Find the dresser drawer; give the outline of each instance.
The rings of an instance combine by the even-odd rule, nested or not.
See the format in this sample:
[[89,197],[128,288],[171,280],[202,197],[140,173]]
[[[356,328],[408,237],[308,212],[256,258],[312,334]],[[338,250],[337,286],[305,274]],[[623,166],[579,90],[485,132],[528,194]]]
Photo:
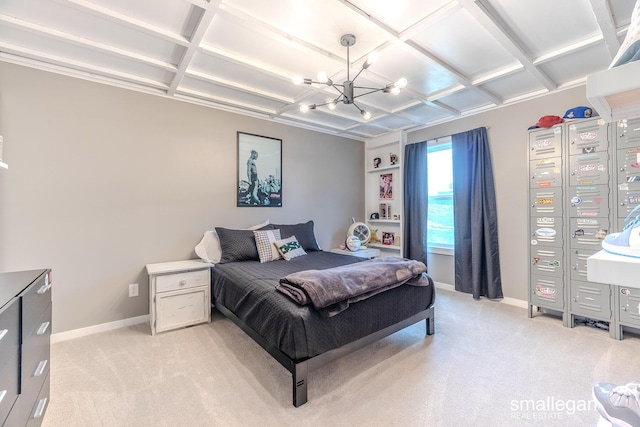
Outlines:
[[208,268],[203,270],[193,271],[179,272],[163,275],[156,276],[156,291],[157,293],[177,290],[202,286],[210,286],[210,277]]
[[6,360],[9,356],[11,354],[15,352],[19,345],[19,300],[15,299],[9,303],[2,309],[0,309],[0,361]]
[[22,295],[22,332],[23,342],[28,335],[33,331],[33,329],[39,326],[39,321],[42,315],[51,303],[51,284],[49,281],[49,275],[45,274],[39,277],[32,285],[28,287]]
[[49,375],[47,375],[38,395],[33,402],[34,402],[29,412],[28,420],[26,426],[29,427],[37,427],[41,425],[47,408],[50,400],[50,379]]
[[20,370],[19,365],[19,352],[17,348],[11,353],[6,355],[6,357],[2,359],[2,366],[0,366],[0,425],[4,425],[4,422],[18,396],[19,386],[19,374]]
[[42,313],[38,323],[38,327],[23,341],[22,348],[22,374],[21,393],[25,393],[25,390],[33,388],[40,389],[45,378],[49,372],[50,364],[50,346],[51,324],[51,305],[46,312]]

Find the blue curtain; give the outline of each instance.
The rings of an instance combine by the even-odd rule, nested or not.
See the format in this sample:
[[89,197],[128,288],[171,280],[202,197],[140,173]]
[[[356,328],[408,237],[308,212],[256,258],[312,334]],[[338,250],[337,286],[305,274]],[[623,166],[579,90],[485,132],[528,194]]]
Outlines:
[[469,131],[452,135],[454,220],[455,264],[455,290],[472,294],[474,299],[478,299],[483,296],[492,299],[503,298],[500,271],[496,203],[490,152],[486,128],[482,127]]
[[427,230],[428,196],[427,150],[428,146],[426,141],[418,143],[405,145],[403,181],[404,185],[404,218],[403,257],[423,262],[427,266]]

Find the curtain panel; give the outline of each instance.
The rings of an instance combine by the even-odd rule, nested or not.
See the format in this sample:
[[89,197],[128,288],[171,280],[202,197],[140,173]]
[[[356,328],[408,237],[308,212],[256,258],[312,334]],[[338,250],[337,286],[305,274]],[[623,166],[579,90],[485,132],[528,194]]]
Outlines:
[[428,143],[424,141],[405,145],[403,182],[404,186],[404,212],[403,257],[423,262],[427,266],[427,225],[428,203],[428,182],[427,155]]
[[483,127],[452,135],[452,151],[454,187],[453,194],[454,199],[455,289],[460,292],[471,293],[476,300],[483,296],[491,299],[503,298],[500,271],[496,200],[490,152],[486,128]]

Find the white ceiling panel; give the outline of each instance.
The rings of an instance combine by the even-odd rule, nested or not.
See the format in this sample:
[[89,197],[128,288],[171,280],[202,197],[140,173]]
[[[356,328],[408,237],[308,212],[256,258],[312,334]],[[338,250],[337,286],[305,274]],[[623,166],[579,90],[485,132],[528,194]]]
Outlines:
[[[587,75],[607,68],[626,32],[635,2],[628,0],[541,0],[529,2],[502,0],[306,0],[0,0],[0,59],[127,88],[147,90],[172,98],[271,119],[283,123],[359,139],[440,123],[509,103],[536,97],[583,83]],[[324,105],[302,114],[300,104],[322,104],[336,98],[351,100],[327,84],[294,85],[290,79],[296,75],[317,80],[317,71],[325,71],[337,86],[352,80],[354,85],[382,89],[403,77],[409,82],[396,97],[380,90],[360,97],[361,89],[354,89],[355,103],[372,115],[367,122],[356,106],[340,102],[333,112]],[[369,53],[378,52],[379,60],[358,75]],[[356,43],[348,48],[340,43],[344,34],[354,34]]]

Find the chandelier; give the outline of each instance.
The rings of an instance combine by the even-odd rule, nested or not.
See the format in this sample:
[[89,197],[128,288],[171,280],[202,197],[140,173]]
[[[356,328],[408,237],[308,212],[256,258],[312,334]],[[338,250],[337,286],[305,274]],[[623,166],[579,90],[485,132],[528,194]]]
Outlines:
[[[330,110],[334,110],[339,102],[346,104],[352,104],[359,110],[364,120],[368,120],[372,117],[370,113],[356,104],[355,99],[372,93],[379,92],[390,93],[397,95],[407,84],[407,80],[404,78],[380,88],[375,88],[355,86],[354,82],[361,73],[374,63],[377,59],[377,53],[374,51],[370,54],[360,70],[353,79],[350,79],[349,63],[349,48],[355,44],[357,38],[352,34],[346,34],[341,37],[340,41],[341,45],[347,47],[347,77],[343,84],[338,84],[333,82],[324,71],[320,71],[317,76],[317,81],[299,76],[294,76],[292,80],[294,84],[298,85],[303,84],[324,84],[332,87],[338,91],[339,95],[334,99],[321,104],[300,104],[300,112],[306,112],[326,105]],[[366,90],[367,92],[355,94],[355,89]]]

